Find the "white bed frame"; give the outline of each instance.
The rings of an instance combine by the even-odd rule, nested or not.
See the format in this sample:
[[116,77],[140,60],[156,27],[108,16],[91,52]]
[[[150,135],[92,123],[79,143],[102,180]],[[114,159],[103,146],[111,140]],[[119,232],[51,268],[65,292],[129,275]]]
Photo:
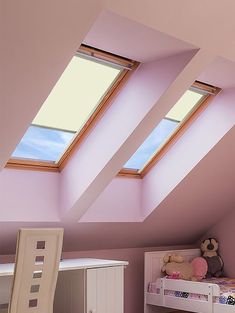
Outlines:
[[[231,305],[225,305],[213,302],[213,297],[220,296],[220,287],[216,284],[169,279],[162,278],[162,274],[161,269],[163,265],[163,258],[166,253],[171,253],[172,251],[165,251],[149,252],[145,253],[145,283],[144,287],[145,293],[144,313],[162,313],[177,312],[174,310],[203,313],[235,313],[235,306]],[[169,290],[194,293],[208,296],[208,301],[176,297],[164,294],[164,290]],[[201,255],[200,249],[189,249],[187,250],[174,250],[174,252],[183,255],[186,260],[192,260],[193,258]],[[156,281],[160,290],[160,294],[151,293],[147,292],[149,282],[153,282]]]

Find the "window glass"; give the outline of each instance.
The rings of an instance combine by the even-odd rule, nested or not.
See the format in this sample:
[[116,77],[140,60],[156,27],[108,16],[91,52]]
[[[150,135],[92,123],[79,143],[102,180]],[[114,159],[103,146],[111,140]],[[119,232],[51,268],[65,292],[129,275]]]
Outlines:
[[62,155],[74,137],[76,133],[64,131],[35,126],[30,126],[22,139],[15,150],[12,155],[13,158],[29,159],[45,161],[54,161],[59,160]]
[[124,168],[128,169],[141,170],[151,159],[157,152],[169,139],[180,126],[182,122],[189,117],[191,113],[197,106],[202,100],[205,96],[205,93],[197,92],[193,90],[188,90],[172,108],[156,127],[125,165]]
[[101,101],[118,77],[123,69],[117,65],[109,64],[79,55],[75,55],[72,59],[46,100],[40,110],[12,155],[13,158],[19,158],[35,160],[58,162],[75,136],[84,126],[92,114],[97,108]]

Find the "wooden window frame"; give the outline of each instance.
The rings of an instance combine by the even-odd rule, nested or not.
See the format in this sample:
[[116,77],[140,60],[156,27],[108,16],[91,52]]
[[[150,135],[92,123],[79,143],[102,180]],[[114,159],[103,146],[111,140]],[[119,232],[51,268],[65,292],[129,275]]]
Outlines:
[[180,125],[172,134],[167,140],[156,152],[150,159],[146,165],[141,169],[139,170],[123,168],[118,174],[119,176],[135,178],[143,178],[151,169],[167,152],[171,147],[184,133],[190,126],[198,117],[208,106],[214,98],[221,90],[220,88],[216,87],[197,81],[192,84],[191,89],[200,90],[206,92],[207,94],[195,107],[189,115],[189,117],[182,121]]
[[[7,163],[5,167],[10,168],[26,170],[40,171],[61,172],[66,165],[76,149],[78,149],[81,144],[85,139],[96,124],[110,106],[117,95],[129,79],[140,63],[85,45],[81,45],[78,52],[89,57],[89,56],[105,62],[122,66],[124,69],[104,97],[95,110],[63,154],[58,163],[14,158],[11,158]],[[142,179],[150,170],[167,152],[170,148],[183,134],[186,130],[193,122],[206,108],[214,98],[222,89],[197,81],[196,80],[190,88],[203,91],[209,93],[196,107],[187,119],[181,123],[181,124],[162,146],[153,156],[144,167],[145,168],[139,170],[123,168],[117,175],[120,176],[130,178],[135,178]]]
[[57,172],[61,172],[68,162],[70,158],[74,152],[81,144],[85,139],[101,117],[110,106],[116,96],[127,82],[134,71],[138,67],[140,63],[126,58],[122,57],[82,44],[77,52],[78,56],[80,54],[89,58],[89,57],[108,63],[122,67],[123,69],[113,84],[106,93],[94,111],[86,122],[82,128],[77,134],[74,139],[68,147],[57,163],[52,162],[48,162],[37,160],[24,159],[16,158],[10,158],[5,167],[10,168],[26,170],[43,171]]

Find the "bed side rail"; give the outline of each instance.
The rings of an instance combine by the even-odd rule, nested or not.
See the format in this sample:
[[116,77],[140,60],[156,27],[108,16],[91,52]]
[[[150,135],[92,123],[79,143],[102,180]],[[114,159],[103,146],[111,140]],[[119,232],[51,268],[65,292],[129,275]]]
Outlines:
[[[214,306],[213,297],[216,297],[220,295],[220,289],[218,285],[209,283],[199,282],[186,281],[182,280],[175,280],[163,278],[157,280],[157,287],[160,291],[160,294],[146,293],[146,303],[151,305],[155,305],[167,308],[171,308],[180,310],[184,310],[192,312],[210,313],[214,313]],[[207,300],[197,300],[185,298],[180,298],[165,294],[165,290],[177,291],[198,294],[207,296]]]
[[160,287],[161,291],[164,290],[170,290],[184,292],[193,293],[202,295],[213,296],[220,296],[220,289],[218,285],[216,284],[201,282],[197,282],[181,280],[169,279],[164,278],[160,279]]

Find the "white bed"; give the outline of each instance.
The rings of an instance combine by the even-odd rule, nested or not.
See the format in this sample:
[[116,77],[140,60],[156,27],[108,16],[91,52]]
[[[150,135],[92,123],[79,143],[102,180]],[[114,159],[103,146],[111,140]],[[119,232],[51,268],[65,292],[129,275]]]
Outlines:
[[[220,297],[221,291],[219,285],[213,283],[199,282],[195,282],[180,280],[168,279],[164,278],[161,272],[161,269],[163,265],[163,258],[166,253],[173,252],[172,251],[165,251],[149,252],[145,253],[145,284],[144,288],[145,292],[145,313],[162,313],[175,312],[175,310],[181,310],[190,312],[209,313],[235,313],[235,305],[216,303],[215,302],[216,297]],[[200,249],[189,249],[187,250],[174,250],[174,252],[183,255],[186,260],[190,260],[197,256],[200,256]],[[202,299],[197,299],[178,297],[169,294],[169,291],[201,295]],[[148,287],[150,282],[154,282],[158,292],[148,292]]]

